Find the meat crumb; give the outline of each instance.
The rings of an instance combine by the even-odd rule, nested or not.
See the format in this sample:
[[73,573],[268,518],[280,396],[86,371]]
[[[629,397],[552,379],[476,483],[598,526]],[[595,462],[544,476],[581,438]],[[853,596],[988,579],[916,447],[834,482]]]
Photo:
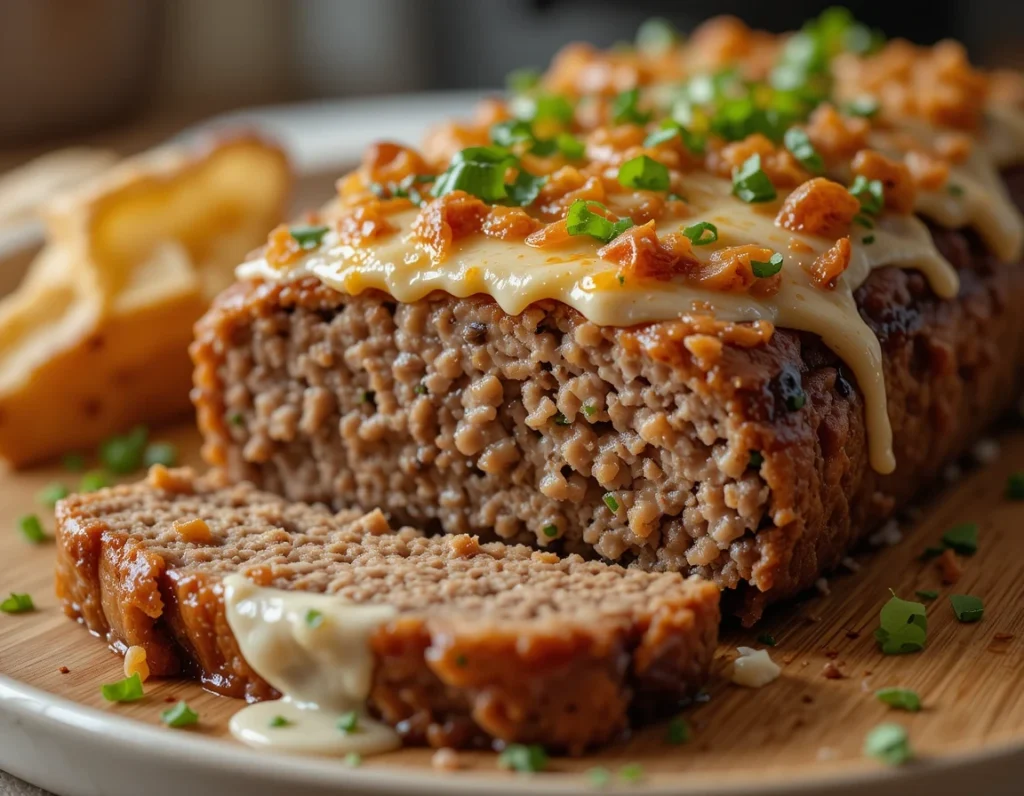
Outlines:
[[831,680],[844,679],[846,675],[842,672],[837,664],[831,660],[825,663],[822,672],[824,677]]
[[435,770],[444,771],[455,771],[461,769],[461,762],[458,753],[453,749],[446,746],[435,751],[431,759],[431,765]]
[[830,649],[825,651],[825,656],[830,659],[834,659],[838,657],[840,651],[832,649]]
[[1010,641],[1014,640],[1015,636],[1014,634],[1003,632],[998,632],[993,637],[995,641]]
[[895,546],[901,542],[903,537],[902,533],[896,520],[889,520],[875,533],[870,536],[868,541],[871,546],[878,547],[887,546],[891,547]]
[[942,582],[946,585],[951,585],[957,583],[963,572],[963,568],[959,560],[952,549],[946,549],[936,560]]
[[853,630],[849,630],[845,632],[846,638],[853,640],[859,639],[860,635],[858,631]]
[[993,463],[999,458],[1001,450],[999,443],[995,440],[990,438],[984,438],[976,443],[972,449],[972,455],[979,464],[985,465]]
[[58,672],[62,674],[67,674],[71,671],[68,667],[64,666],[61,666],[58,668]]

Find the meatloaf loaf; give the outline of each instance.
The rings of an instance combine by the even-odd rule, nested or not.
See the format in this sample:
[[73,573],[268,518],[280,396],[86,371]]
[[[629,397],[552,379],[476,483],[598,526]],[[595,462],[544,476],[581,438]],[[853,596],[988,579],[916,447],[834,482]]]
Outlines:
[[468,534],[428,538],[407,527],[393,532],[380,511],[333,513],[324,506],[290,503],[247,485],[223,487],[213,479],[155,466],[146,482],[67,498],[57,506],[58,591],[67,612],[122,651],[133,644],[143,646],[154,675],[193,674],[216,692],[258,699],[277,696],[244,660],[226,619],[221,578],[239,572],[263,586],[331,593],[358,603],[390,604],[399,614],[370,637],[375,663],[368,707],[412,742],[444,746],[478,745],[491,740],[534,742],[572,751],[609,741],[628,727],[627,709],[641,714],[669,710],[702,685],[717,639],[718,591],[712,584],[685,579],[677,573],[655,574],[498,543],[481,544]]

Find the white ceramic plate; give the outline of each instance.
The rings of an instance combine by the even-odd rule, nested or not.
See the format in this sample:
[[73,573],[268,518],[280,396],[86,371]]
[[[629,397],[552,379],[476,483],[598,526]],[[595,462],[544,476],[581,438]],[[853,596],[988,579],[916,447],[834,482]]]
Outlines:
[[[500,796],[523,796],[593,792],[578,775],[549,775],[493,778],[471,773],[444,774],[409,768],[349,768],[334,760],[258,753],[229,742],[181,732],[173,733],[83,706],[0,676],[0,769],[62,796],[173,796],[200,794],[223,796],[336,796],[341,793],[353,796],[477,796],[484,793]],[[867,769],[784,782],[713,782],[695,777],[667,787],[658,783],[612,788],[614,793],[653,796],[905,796],[912,794],[1008,796],[1020,794],[1020,772],[1024,771],[1024,748],[1018,744],[966,755],[923,761],[898,769]]]

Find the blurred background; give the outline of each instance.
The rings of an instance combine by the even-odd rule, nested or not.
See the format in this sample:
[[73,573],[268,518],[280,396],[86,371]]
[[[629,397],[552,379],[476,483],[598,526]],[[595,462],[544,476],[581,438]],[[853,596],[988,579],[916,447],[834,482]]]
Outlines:
[[[320,100],[359,95],[500,86],[506,73],[517,66],[544,66],[562,43],[584,38],[602,46],[632,37],[638,23],[654,14],[671,19],[682,31],[717,13],[735,13],[754,26],[779,31],[793,28],[832,3],[697,0],[413,0],[0,0],[0,167],[8,167],[52,146],[97,141],[131,150],[214,113],[257,104]],[[1024,2],[1004,0],[961,2],[866,1],[846,3],[859,18],[893,36],[903,36],[925,44],[950,35],[965,42],[976,62],[1024,67]]]

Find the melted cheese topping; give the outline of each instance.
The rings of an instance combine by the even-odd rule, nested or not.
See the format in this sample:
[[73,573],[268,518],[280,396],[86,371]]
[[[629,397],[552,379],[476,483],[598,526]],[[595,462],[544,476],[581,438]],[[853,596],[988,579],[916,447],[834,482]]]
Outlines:
[[[380,753],[400,747],[400,738],[392,728],[371,718],[365,708],[370,689],[374,662],[369,640],[374,632],[397,613],[388,605],[353,605],[335,596],[259,587],[238,574],[224,579],[226,617],[245,660],[262,677],[284,695],[281,699],[248,705],[232,717],[229,730],[240,741],[254,747],[313,754]],[[359,717],[355,731],[345,732],[337,725],[342,715],[354,711]]]

